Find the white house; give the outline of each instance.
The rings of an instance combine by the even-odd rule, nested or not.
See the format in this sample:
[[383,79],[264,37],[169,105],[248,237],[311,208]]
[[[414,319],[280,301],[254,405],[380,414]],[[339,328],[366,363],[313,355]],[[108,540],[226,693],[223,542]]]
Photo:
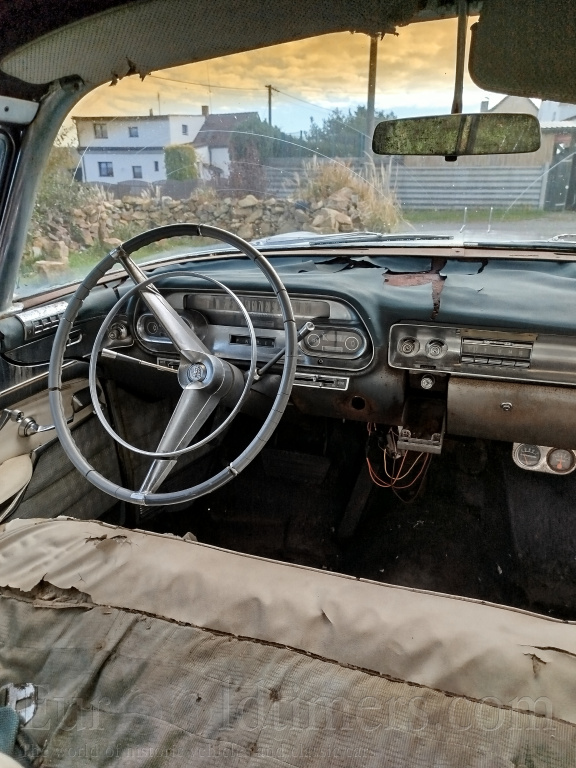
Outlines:
[[84,117],[74,117],[78,138],[78,150],[81,157],[82,179],[87,182],[116,183],[137,180],[154,183],[166,180],[167,175],[164,160],[164,148],[169,145],[180,144],[190,144],[194,146],[199,160],[201,178],[209,179],[215,177],[228,177],[230,164],[229,141],[236,127],[249,118],[259,117],[256,112],[232,113],[211,116],[207,107],[203,106],[201,115],[161,115],[106,117],[102,116]]
[[258,119],[258,112],[239,112],[241,113],[207,114],[204,123],[192,143],[202,164],[201,171],[202,178],[207,179],[218,177],[228,178],[230,169],[230,157],[229,148],[230,140],[237,128],[248,119]]
[[576,105],[572,104],[543,100],[539,112],[539,118],[541,122],[552,121],[571,121],[576,119]]
[[165,180],[164,147],[170,145],[192,143],[204,123],[207,115],[207,108],[203,108],[204,115],[171,115],[74,117],[78,138],[78,150],[81,156],[83,181],[115,183],[137,179],[152,182]]

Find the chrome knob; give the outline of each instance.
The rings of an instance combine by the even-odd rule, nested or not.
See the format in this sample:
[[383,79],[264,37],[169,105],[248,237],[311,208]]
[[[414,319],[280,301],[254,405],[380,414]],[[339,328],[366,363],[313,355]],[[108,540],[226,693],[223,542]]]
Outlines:
[[405,337],[399,341],[398,346],[398,351],[403,354],[408,355],[414,354],[419,351],[420,346],[419,342],[415,338],[409,337]]
[[446,346],[444,342],[440,340],[432,340],[426,344],[426,352],[429,357],[433,358],[437,358],[442,357],[446,350]]

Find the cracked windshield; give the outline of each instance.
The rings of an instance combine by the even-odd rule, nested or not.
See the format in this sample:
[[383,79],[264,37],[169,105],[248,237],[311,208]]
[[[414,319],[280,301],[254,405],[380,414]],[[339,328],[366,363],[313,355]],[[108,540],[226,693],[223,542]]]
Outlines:
[[[356,33],[333,34],[152,73],[113,80],[82,98],[64,122],[42,178],[20,274],[17,296],[24,296],[84,275],[105,253],[124,240],[153,227],[179,222],[198,222],[221,227],[265,247],[286,240],[293,245],[328,236],[353,242],[354,233],[405,234],[411,238],[444,235],[461,242],[576,241],[576,174],[574,162],[576,106],[482,92],[465,75],[462,111],[478,113],[527,113],[541,120],[542,143],[537,152],[459,157],[454,163],[442,157],[375,155],[370,140],[375,125],[386,119],[450,113],[453,95],[456,21],[448,20],[400,28],[382,38]],[[140,261],[198,249],[210,250],[210,240],[165,241],[138,253]]]

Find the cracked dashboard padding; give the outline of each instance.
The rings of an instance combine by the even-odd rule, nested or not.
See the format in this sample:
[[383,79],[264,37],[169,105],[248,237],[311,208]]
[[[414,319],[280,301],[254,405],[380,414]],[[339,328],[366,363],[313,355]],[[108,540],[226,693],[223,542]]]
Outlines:
[[482,269],[480,263],[473,274],[451,268],[441,270],[445,277],[439,311],[435,319],[440,323],[454,323],[460,325],[477,325],[481,327],[510,328],[540,332],[574,333],[573,297],[576,286],[576,263],[529,262],[515,263],[508,261],[491,261]]
[[61,518],[56,520],[15,520],[0,528],[0,585],[28,592],[42,582],[67,590],[73,588],[88,595],[95,605],[139,612],[233,636],[256,639],[424,687],[477,700],[489,699],[501,709],[533,709],[550,717],[576,724],[576,624],[491,604],[378,583],[227,551],[173,537],[119,528],[95,522]]

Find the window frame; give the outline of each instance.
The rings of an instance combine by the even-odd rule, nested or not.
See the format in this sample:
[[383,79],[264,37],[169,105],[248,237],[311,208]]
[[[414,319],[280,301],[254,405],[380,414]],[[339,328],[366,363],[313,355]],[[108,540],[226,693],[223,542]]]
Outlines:
[[[100,178],[113,178],[114,176],[113,161],[98,161],[98,172]],[[106,171],[110,172],[103,173],[104,166],[106,166]]]
[[128,132],[129,138],[139,138],[139,126],[128,126]]
[[189,135],[188,128],[188,124],[182,124],[182,135],[187,136]]
[[94,122],[93,125],[94,139],[108,139],[108,131],[106,123],[98,123]]
[[143,167],[140,165],[133,165],[132,168],[133,179],[143,179]]

